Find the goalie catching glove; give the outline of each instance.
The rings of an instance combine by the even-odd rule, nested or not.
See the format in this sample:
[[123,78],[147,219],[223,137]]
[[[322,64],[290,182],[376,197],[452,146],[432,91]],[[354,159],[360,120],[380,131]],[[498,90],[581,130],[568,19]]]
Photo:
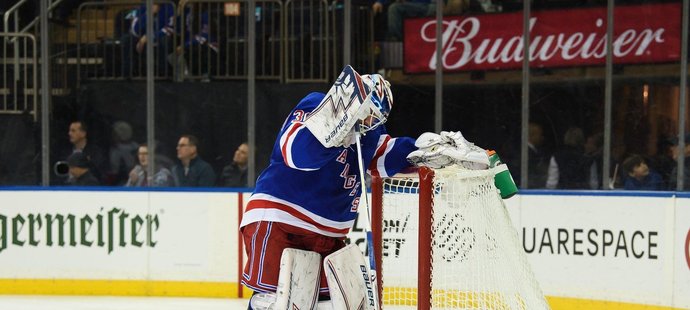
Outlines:
[[415,145],[419,149],[410,153],[407,157],[408,161],[417,166],[424,166],[437,169],[453,165],[459,165],[468,169],[476,170],[487,169],[489,165],[489,156],[485,150],[466,140],[460,132],[443,131],[439,134],[428,132],[424,133],[416,140]]

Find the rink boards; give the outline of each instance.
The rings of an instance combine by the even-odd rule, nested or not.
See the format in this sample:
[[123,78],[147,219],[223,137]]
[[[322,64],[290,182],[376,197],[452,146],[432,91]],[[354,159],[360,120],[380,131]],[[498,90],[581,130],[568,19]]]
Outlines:
[[[239,206],[247,199],[248,193],[212,189],[205,191],[127,191],[104,188],[75,190],[24,188],[0,189],[0,294],[115,295],[237,297],[248,292],[239,290],[241,248],[237,228],[240,218]],[[537,279],[553,309],[690,309],[690,195],[673,193],[581,192],[527,191],[505,201]],[[365,247],[361,221],[357,221],[349,240]]]
[[[579,299],[628,302],[626,309],[638,309],[629,304],[666,306],[686,309],[690,308],[690,201],[687,193],[677,197],[669,193],[650,193],[633,195],[627,192],[611,193],[572,193],[565,195],[547,192],[537,192],[523,195],[508,203],[513,221],[518,230],[536,276],[547,296],[567,297],[560,302],[569,303]],[[598,308],[609,309],[616,304],[605,304]],[[581,308],[593,309],[595,304],[585,304]]]
[[157,191],[103,191],[87,189],[82,191],[52,190],[39,190],[0,191],[0,278],[0,292],[6,294],[150,295],[171,296],[238,296],[238,194],[225,192]]

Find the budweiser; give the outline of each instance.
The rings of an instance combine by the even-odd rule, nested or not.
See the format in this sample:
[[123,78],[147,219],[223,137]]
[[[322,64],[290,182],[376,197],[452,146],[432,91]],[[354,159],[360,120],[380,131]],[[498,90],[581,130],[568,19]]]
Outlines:
[[[480,20],[472,16],[463,20],[443,21],[442,48],[442,59],[444,67],[448,69],[455,69],[460,68],[471,62],[476,64],[515,63],[520,63],[523,59],[524,41],[522,35],[516,35],[507,39],[501,38],[489,38],[483,39],[477,44],[473,45],[473,40],[481,28]],[[603,32],[581,33],[583,32],[550,34],[545,36],[537,35],[531,38],[529,55],[531,62],[538,61],[546,62],[556,56],[566,60],[598,58],[605,58],[607,36],[603,28]],[[624,57],[628,55],[643,55],[652,43],[663,43],[664,28],[638,30],[628,29],[613,39],[613,57]],[[421,33],[423,41],[436,44],[435,21],[428,21],[422,28]],[[435,69],[436,59],[436,54],[432,53],[429,63],[429,69]],[[537,17],[530,18],[530,34],[537,21]],[[603,25],[602,19],[596,19],[596,27],[600,29]]]
[[[487,69],[520,68],[523,61],[525,45],[522,30],[522,13],[505,13],[445,18],[442,23],[442,45],[441,62],[448,71]],[[606,8],[589,8],[554,11],[537,11],[529,19],[529,59],[532,66],[543,67],[603,64],[607,49]],[[619,7],[615,9],[616,19],[611,49],[615,63],[642,63],[678,61],[680,54],[680,22],[677,12],[679,5],[675,3]],[[405,31],[405,69],[409,72],[433,71],[436,65],[436,27],[434,19],[406,19]]]

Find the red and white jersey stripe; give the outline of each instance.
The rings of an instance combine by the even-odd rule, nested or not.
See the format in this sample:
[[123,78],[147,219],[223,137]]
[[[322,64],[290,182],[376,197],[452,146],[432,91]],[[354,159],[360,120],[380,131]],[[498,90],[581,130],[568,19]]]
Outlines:
[[285,130],[280,138],[280,147],[283,158],[286,166],[295,169],[306,171],[312,171],[317,169],[312,168],[298,167],[295,163],[293,159],[293,147],[296,138],[300,132],[302,130],[306,128],[303,123],[299,122],[294,122]]
[[354,219],[345,221],[336,221],[328,219],[311,212],[304,208],[298,205],[272,196],[267,194],[256,193],[250,198],[246,209],[242,219],[241,227],[253,222],[264,221],[268,221],[285,223],[327,236],[338,237],[343,237],[347,234],[354,223]]

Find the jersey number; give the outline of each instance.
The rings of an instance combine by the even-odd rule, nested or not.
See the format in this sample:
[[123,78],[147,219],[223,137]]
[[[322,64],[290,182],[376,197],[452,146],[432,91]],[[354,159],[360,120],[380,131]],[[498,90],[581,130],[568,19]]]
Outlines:
[[298,122],[302,122],[306,119],[307,113],[306,113],[302,110],[297,110],[293,113],[294,119],[293,117],[292,123]]
[[351,212],[357,212],[360,199],[360,197],[356,197],[352,202]]

